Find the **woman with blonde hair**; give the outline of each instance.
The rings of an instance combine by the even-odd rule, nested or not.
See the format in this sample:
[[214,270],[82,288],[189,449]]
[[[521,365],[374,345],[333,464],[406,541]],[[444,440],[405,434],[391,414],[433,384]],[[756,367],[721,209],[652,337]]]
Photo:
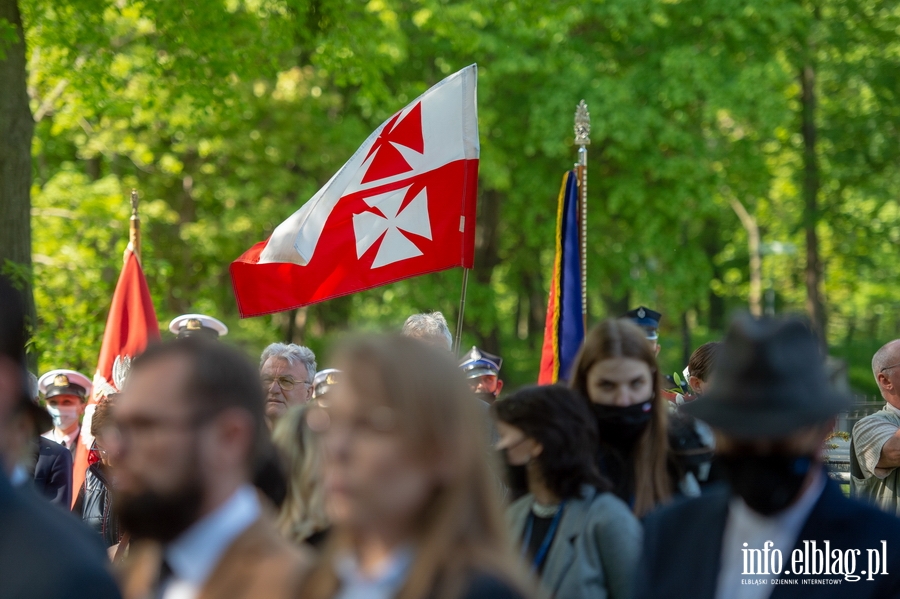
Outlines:
[[597,423],[600,443],[597,462],[600,472],[613,483],[615,493],[629,505],[638,517],[642,517],[655,507],[667,501],[672,495],[677,475],[670,465],[668,434],[668,403],[661,393],[660,376],[655,353],[641,328],[625,319],[609,319],[602,322],[589,332],[577,357],[569,386],[581,394],[593,411]]
[[520,587],[512,548],[505,535],[505,526],[493,476],[485,460],[484,417],[467,388],[463,376],[450,355],[409,337],[394,336],[364,339],[350,343],[339,352],[337,365],[344,373],[342,384],[329,393],[323,407],[311,409],[308,418],[311,429],[320,433],[325,454],[326,503],[333,528],[324,553],[308,579],[302,597],[309,599],[364,597],[407,599],[518,599],[526,596]]
[[325,509],[322,463],[322,455],[318,440],[308,427],[307,418],[310,403],[291,408],[278,422],[273,433],[273,442],[281,455],[288,476],[287,495],[280,509],[277,521],[278,528],[286,538],[297,543],[307,543],[315,548],[320,545],[328,531],[329,523]]

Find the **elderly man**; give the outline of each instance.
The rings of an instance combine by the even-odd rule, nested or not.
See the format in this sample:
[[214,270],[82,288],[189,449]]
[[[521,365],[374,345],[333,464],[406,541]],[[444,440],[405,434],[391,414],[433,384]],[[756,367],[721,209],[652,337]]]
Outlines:
[[900,515],[900,499],[897,494],[900,489],[900,414],[900,340],[895,340],[886,344],[875,353],[872,362],[873,373],[882,396],[886,403],[883,409],[860,420],[853,428],[851,442],[851,490],[854,496],[872,502],[888,512]]
[[750,599],[808,597],[811,584],[816,584],[814,595],[820,598],[886,599],[900,596],[900,552],[889,548],[900,535],[900,520],[863,503],[845,497],[837,484],[828,478],[823,462],[823,444],[833,427],[836,415],[848,405],[848,398],[830,388],[817,341],[807,327],[797,320],[752,320],[748,318],[733,324],[720,354],[711,386],[703,395],[680,409],[708,423],[718,434],[717,450],[727,486],[712,488],[702,496],[674,503],[650,515],[645,522],[644,554],[635,598]]
[[113,501],[117,507],[121,525],[140,541],[132,542],[123,580],[123,593],[126,597],[172,599],[179,597],[230,598],[296,598],[308,564],[307,556],[283,540],[272,525],[250,481],[254,466],[270,449],[264,418],[263,397],[256,370],[240,353],[222,344],[199,338],[179,340],[153,346],[135,360],[112,417],[119,435],[108,450],[117,456]]
[[307,402],[312,398],[317,367],[315,355],[309,348],[294,344],[274,343],[266,347],[260,358],[260,375],[265,393],[265,417],[270,429],[274,428],[275,423],[285,414],[289,407]]
[[402,331],[403,336],[416,338],[424,342],[452,352],[453,339],[449,329],[447,321],[441,312],[436,312],[413,314],[404,323]]

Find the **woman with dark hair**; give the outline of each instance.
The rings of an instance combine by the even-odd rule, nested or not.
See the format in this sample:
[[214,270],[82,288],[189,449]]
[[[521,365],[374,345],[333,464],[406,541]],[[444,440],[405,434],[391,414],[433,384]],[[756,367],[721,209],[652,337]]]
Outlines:
[[342,348],[334,362],[344,372],[341,384],[330,390],[319,407],[310,408],[307,422],[323,443],[325,502],[332,527],[321,558],[309,576],[301,596],[305,599],[348,599],[362,597],[384,599],[523,599],[526,595],[519,583],[515,560],[506,532],[494,477],[485,458],[486,436],[472,432],[483,430],[483,415],[451,353],[413,338],[397,336],[358,340]]
[[122,539],[124,533],[120,528],[112,503],[109,488],[110,480],[114,466],[114,458],[107,450],[111,435],[115,435],[112,425],[111,413],[117,394],[112,394],[100,400],[96,407],[91,420],[90,432],[94,439],[94,448],[100,460],[91,464],[86,473],[85,480],[80,490],[72,511],[77,515],[102,538],[108,548],[117,545]]
[[528,387],[492,406],[500,439],[497,445],[511,466],[525,465],[529,492],[510,506],[507,516],[513,533],[520,541],[522,555],[540,579],[543,589],[557,599],[589,597],[593,599],[626,599],[631,596],[641,545],[641,526],[626,504],[610,492],[610,483],[599,474],[594,462],[597,438],[596,427],[584,402],[573,391],[561,386]]
[[677,467],[670,465],[668,433],[668,403],[661,393],[659,371],[654,350],[648,342],[644,331],[632,322],[622,319],[609,319],[602,322],[589,332],[577,357],[570,384],[571,388],[579,392],[594,414],[599,436],[597,463],[600,471],[612,482],[615,494],[629,504],[636,516],[641,517],[671,497],[678,478]]

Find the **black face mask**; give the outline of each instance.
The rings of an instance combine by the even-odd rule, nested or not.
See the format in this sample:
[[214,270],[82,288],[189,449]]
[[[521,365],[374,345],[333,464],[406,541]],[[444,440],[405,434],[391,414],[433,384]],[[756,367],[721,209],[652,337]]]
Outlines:
[[625,407],[603,405],[595,403],[590,404],[596,418],[600,440],[607,444],[620,447],[633,445],[649,424],[652,418],[652,399],[645,402]]
[[775,514],[785,509],[796,500],[814,462],[813,457],[781,454],[765,455],[740,455],[720,454],[716,459],[734,494],[741,497],[748,506],[757,513],[767,516]]
[[526,494],[528,491],[527,465],[518,466],[510,465],[508,458],[506,449],[498,450],[499,460],[504,468],[504,481],[507,487],[508,494],[506,500],[511,502]]
[[490,392],[484,391],[478,391],[474,393],[475,397],[489,404],[493,404],[496,400],[495,394]]

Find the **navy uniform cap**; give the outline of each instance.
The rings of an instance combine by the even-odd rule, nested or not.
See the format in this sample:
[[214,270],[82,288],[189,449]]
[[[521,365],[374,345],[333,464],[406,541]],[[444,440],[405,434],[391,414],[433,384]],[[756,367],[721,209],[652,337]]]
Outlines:
[[460,363],[460,367],[468,378],[474,378],[482,376],[498,376],[502,365],[502,357],[482,351],[478,348],[473,346],[471,350],[466,354]]
[[212,339],[217,339],[221,336],[225,336],[228,332],[226,325],[217,319],[207,315],[199,314],[186,314],[177,317],[170,322],[169,329],[179,339],[194,336],[201,336]]
[[317,372],[314,378],[313,385],[313,397],[318,398],[323,396],[330,391],[330,389],[340,382],[342,375],[342,371],[332,368]]
[[647,333],[648,340],[654,340],[658,339],[658,331],[659,323],[662,317],[660,313],[643,306],[639,307],[629,311],[623,315],[623,318],[627,318],[631,320],[636,324],[644,328]]
[[44,394],[45,400],[60,395],[71,395],[76,396],[85,401],[93,388],[90,379],[86,376],[74,370],[58,369],[46,373],[40,377],[38,384],[39,390]]

